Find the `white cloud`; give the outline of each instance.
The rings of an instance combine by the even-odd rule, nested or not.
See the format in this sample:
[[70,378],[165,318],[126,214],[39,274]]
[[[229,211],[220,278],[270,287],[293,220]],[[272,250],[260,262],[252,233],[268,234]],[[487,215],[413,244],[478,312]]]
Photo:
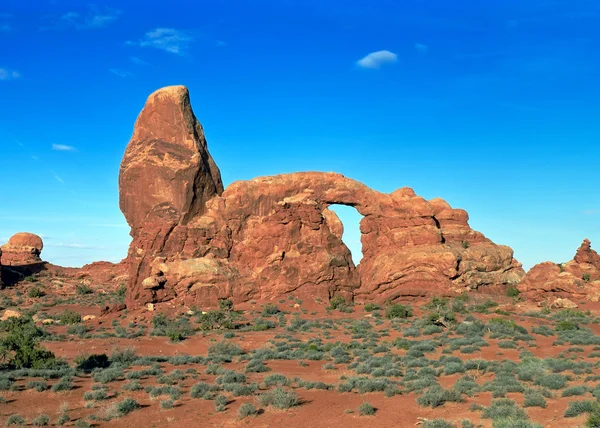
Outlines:
[[132,42],[128,42],[128,44],[137,44],[142,47],[150,47],[166,51],[174,54],[181,55],[185,54],[189,46],[193,39],[190,35],[182,31],[170,28],[157,28],[146,33],[143,39],[136,43]]
[[363,68],[378,69],[384,64],[393,63],[397,62],[397,55],[394,53],[387,50],[383,50],[370,53],[358,61],[357,62],[358,65]]
[[5,68],[0,68],[0,81],[14,80],[19,78],[21,77],[20,73],[14,70],[9,69]]
[[151,64],[147,62],[139,58],[140,57],[131,56],[130,59],[130,61],[137,65],[143,66],[144,65],[149,65]]
[[130,72],[116,69],[109,69],[110,72],[118,76],[118,77],[125,78],[130,77],[133,75]]
[[49,170],[49,171],[54,178],[61,184],[63,184],[65,183],[63,179],[57,174],[52,170]]
[[52,150],[57,151],[63,151],[76,152],[77,150],[75,147],[67,145],[59,144],[52,144]]
[[52,21],[50,25],[39,28],[42,30],[62,30],[72,28],[79,30],[98,29],[104,28],[115,22],[119,18],[122,13],[122,10],[105,7],[101,8],[95,5],[90,5],[87,13],[83,15],[79,12],[71,11],[65,13],[57,20]]
[[429,46],[421,43],[416,43],[414,46],[417,52],[424,55],[425,54],[427,54],[429,50]]

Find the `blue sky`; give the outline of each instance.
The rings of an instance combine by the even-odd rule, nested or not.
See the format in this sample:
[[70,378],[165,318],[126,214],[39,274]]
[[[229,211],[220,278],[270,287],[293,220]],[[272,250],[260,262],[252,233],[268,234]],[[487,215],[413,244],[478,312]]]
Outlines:
[[[184,84],[190,88],[194,110],[205,128],[210,150],[221,170],[225,184],[258,176],[306,170],[336,171],[386,193],[407,185],[426,198],[440,197],[470,213],[471,226],[498,243],[510,245],[526,268],[544,260],[569,261],[585,236],[600,248],[600,119],[600,3],[594,0],[462,1],[253,0],[249,1],[111,1],[88,4],[78,1],[3,0],[0,11],[0,242],[19,231],[35,232],[45,237],[44,259],[73,267],[96,260],[117,261],[126,255],[130,232],[118,208],[117,172],[136,117],[149,93],[165,85]],[[347,243],[356,255],[359,251],[356,214],[349,209],[343,212]]]

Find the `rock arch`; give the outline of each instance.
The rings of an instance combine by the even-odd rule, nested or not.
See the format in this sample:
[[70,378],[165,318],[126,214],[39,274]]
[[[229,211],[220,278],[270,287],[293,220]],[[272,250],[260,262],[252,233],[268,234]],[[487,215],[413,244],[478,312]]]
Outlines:
[[[426,200],[409,188],[401,188],[389,194],[380,193],[338,173],[302,172],[235,182],[222,191],[218,169],[211,158],[199,124],[193,114],[187,90],[178,87],[159,90],[151,96],[136,123],[134,134],[122,163],[120,179],[121,208],[132,228],[133,240],[129,251],[130,279],[127,300],[129,306],[178,298],[187,303],[204,307],[216,305],[219,298],[231,298],[236,302],[254,299],[274,299],[291,293],[324,299],[339,295],[363,301],[392,301],[402,297],[453,293],[488,285],[515,284],[524,274],[509,247],[496,245],[468,226],[468,214],[463,210],[453,209],[442,199]],[[348,249],[341,240],[338,222],[329,209],[334,204],[354,207],[363,217],[360,224],[363,258],[358,268],[354,266]]]

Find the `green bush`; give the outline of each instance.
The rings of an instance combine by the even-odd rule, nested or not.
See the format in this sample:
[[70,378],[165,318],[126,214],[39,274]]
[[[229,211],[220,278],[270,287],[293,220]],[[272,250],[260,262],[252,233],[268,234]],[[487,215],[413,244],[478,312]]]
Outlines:
[[62,324],[74,324],[78,323],[82,321],[82,318],[80,314],[74,311],[70,310],[65,310],[60,314],[59,319]]
[[524,393],[524,407],[535,407],[546,408],[547,404],[546,400],[540,392],[531,390]]
[[271,303],[267,303],[264,308],[262,314],[264,316],[272,316],[276,315],[281,312],[280,311],[276,304]]
[[517,287],[513,286],[511,286],[507,288],[506,295],[509,297],[518,297],[520,293],[520,292]]
[[580,328],[578,324],[576,322],[568,320],[564,320],[557,323],[555,330],[560,332],[561,331],[579,330]]
[[50,420],[49,416],[45,414],[41,414],[36,418],[32,420],[32,425],[37,426],[46,426],[49,424]]
[[165,400],[160,402],[160,407],[165,410],[174,408],[174,404],[173,400]]
[[253,416],[258,414],[258,411],[252,404],[248,403],[243,403],[238,410],[238,414],[240,418],[244,418],[249,416]]
[[219,310],[217,311],[210,311],[200,314],[197,320],[200,325],[200,330],[208,331],[209,330],[230,329],[234,328],[234,322],[238,315],[235,312]]
[[4,338],[0,339],[0,355],[3,355],[8,361],[9,366],[17,368],[32,368],[37,369],[48,368],[56,364],[56,360],[53,353],[40,347],[39,342],[45,336],[45,332],[34,325],[31,319],[19,318],[14,318],[4,323],[3,328],[9,333]]
[[367,402],[361,404],[358,408],[359,415],[364,416],[373,415],[376,413],[376,409],[374,406]]
[[25,419],[19,415],[17,414],[11,414],[6,421],[5,426],[10,426],[14,425],[21,426],[25,424]]
[[385,315],[387,319],[407,318],[412,316],[412,310],[410,307],[400,304],[393,304],[386,307],[386,311]]
[[456,425],[444,419],[433,419],[431,420],[425,420],[421,426],[423,428],[456,428]]
[[564,414],[564,417],[568,418],[572,417],[576,417],[584,413],[591,413],[598,410],[598,406],[595,401],[587,400],[581,401],[574,401],[570,402]]
[[42,381],[31,381],[27,383],[26,388],[29,389],[34,389],[38,392],[42,392],[48,389],[49,389],[49,387],[46,382]]
[[44,296],[45,294],[43,290],[42,290],[38,287],[33,287],[29,289],[27,295],[31,298],[39,298]]
[[107,409],[107,419],[111,419],[118,418],[122,417],[128,414],[141,407],[137,401],[131,398],[127,398],[121,402],[116,403],[111,406]]
[[72,390],[73,388],[72,380],[70,376],[64,376],[56,383],[52,386],[51,391],[54,392],[58,392]]
[[435,408],[442,405],[446,402],[463,402],[460,392],[451,389],[449,390],[445,390],[438,384],[434,384],[426,390],[421,396],[417,398],[417,403],[422,406],[425,406]]
[[299,404],[299,399],[297,394],[293,391],[287,391],[280,387],[278,387],[273,390],[264,393],[259,396],[260,403],[264,406],[271,406],[280,409],[286,409],[290,408]]
[[368,303],[364,305],[364,310],[367,312],[372,312],[380,309],[380,306],[374,303]]
[[78,284],[76,287],[76,293],[80,295],[85,295],[92,294],[93,292],[92,288],[90,286],[83,284]]
[[74,362],[77,369],[89,373],[98,368],[102,369],[110,366],[110,362],[106,354],[93,354],[91,355],[81,355],[75,358]]

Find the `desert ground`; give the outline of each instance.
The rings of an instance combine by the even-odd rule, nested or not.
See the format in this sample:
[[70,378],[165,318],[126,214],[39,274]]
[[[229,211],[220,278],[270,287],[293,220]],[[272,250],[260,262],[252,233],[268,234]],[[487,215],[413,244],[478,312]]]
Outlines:
[[[19,355],[30,364],[0,372],[0,417],[6,426],[207,426],[414,427],[582,427],[599,414],[595,398],[600,397],[600,304],[579,300],[577,309],[552,308],[524,301],[513,287],[505,295],[473,293],[447,298],[418,299],[389,305],[352,305],[339,298],[325,303],[318,298],[299,300],[292,295],[273,301],[252,301],[238,305],[222,299],[219,309],[187,308],[172,302],[159,303],[138,311],[118,310],[125,294],[125,284],[113,290],[45,269],[3,289],[0,305],[4,313],[14,311],[20,316],[5,317],[0,326],[4,336],[21,332]],[[3,357],[14,358],[14,352],[4,352]],[[116,311],[100,311],[107,306]]]

